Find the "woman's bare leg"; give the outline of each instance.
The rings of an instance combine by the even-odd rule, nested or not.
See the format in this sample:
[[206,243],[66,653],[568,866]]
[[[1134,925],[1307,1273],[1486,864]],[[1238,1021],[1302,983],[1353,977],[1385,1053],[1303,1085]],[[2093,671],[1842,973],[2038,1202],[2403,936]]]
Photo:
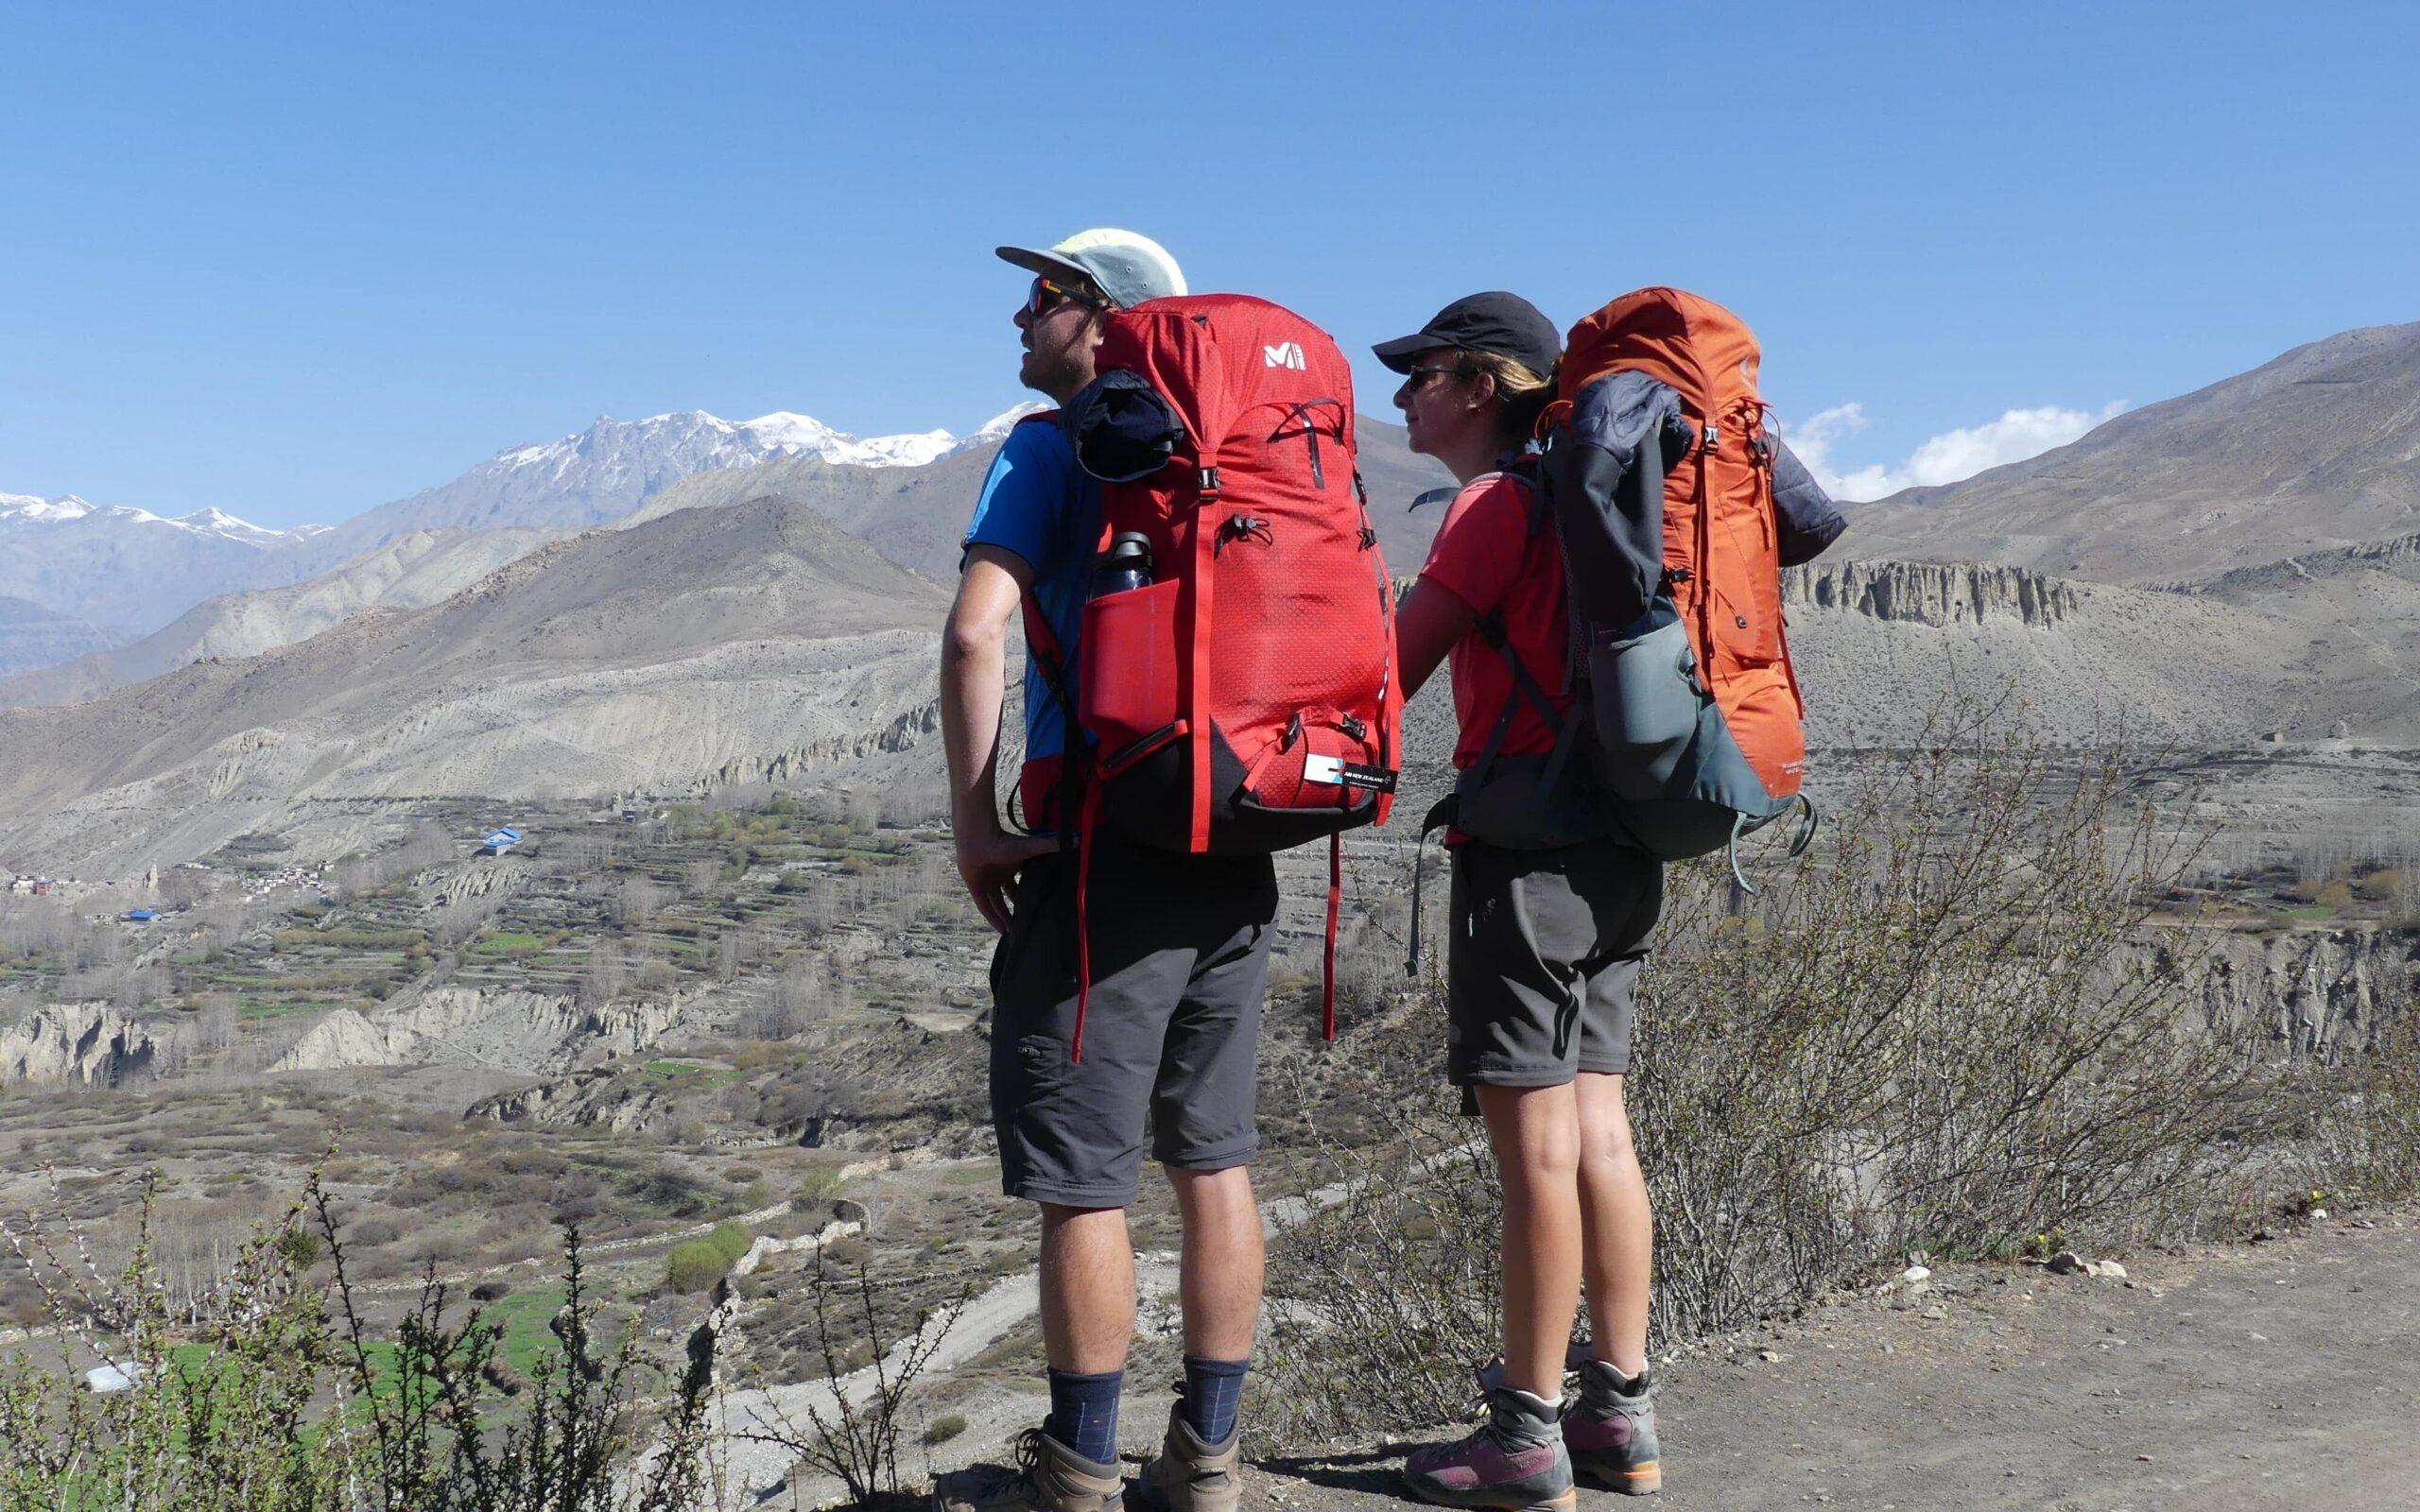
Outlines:
[[1645,1370],[1652,1247],[1652,1215],[1646,1185],[1636,1158],[1623,1097],[1624,1076],[1582,1072],[1573,1087],[1579,1134],[1578,1191],[1583,1237],[1585,1285],[1593,1318],[1595,1354],[1630,1377]]
[[1565,1354],[1576,1315],[1582,1282],[1582,1203],[1578,1175],[1582,1147],[1572,1086],[1476,1089],[1486,1123],[1505,1195],[1501,1258],[1507,1383],[1550,1401],[1561,1398]]

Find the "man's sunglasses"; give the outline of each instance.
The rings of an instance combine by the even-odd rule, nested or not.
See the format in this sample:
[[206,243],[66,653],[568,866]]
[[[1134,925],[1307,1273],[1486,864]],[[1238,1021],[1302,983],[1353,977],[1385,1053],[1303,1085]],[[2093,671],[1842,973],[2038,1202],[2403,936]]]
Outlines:
[[1038,317],[1058,301],[1063,300],[1096,308],[1101,307],[1105,301],[1088,290],[1063,285],[1038,275],[1032,282],[1024,309],[1028,316]]

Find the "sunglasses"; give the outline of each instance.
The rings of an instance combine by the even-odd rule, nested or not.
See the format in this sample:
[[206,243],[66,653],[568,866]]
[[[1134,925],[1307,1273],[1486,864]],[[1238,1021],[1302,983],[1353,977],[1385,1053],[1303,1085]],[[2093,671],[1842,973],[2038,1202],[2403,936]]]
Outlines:
[[1038,275],[1032,282],[1025,304],[1025,313],[1037,318],[1058,301],[1066,301],[1092,307],[1101,307],[1104,301],[1087,290],[1063,285]]
[[1417,392],[1426,386],[1430,379],[1442,376],[1462,376],[1460,366],[1435,367],[1415,366],[1408,369],[1401,389],[1406,392]]

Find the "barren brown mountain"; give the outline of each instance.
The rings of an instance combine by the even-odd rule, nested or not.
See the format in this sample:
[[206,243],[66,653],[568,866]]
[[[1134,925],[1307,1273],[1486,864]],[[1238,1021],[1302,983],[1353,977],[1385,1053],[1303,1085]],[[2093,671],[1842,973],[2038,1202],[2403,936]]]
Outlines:
[[916,737],[930,718],[932,638],[946,601],[940,588],[885,561],[815,512],[786,500],[766,499],[589,535],[535,553],[429,610],[367,612],[302,644],[247,660],[192,665],[84,706],[0,713],[0,862],[108,875],[200,855],[248,830],[327,824],[315,844],[353,850],[364,840],[352,801],[456,795],[502,799],[674,791],[766,777]]
[[2152,583],[2195,578],[2310,552],[2325,551],[2420,531],[2420,323],[2358,329],[2302,346],[2248,373],[2117,417],[2069,445],[1945,486],[1910,490],[1854,511],[1845,549],[1863,557],[1999,562],[2106,582]]

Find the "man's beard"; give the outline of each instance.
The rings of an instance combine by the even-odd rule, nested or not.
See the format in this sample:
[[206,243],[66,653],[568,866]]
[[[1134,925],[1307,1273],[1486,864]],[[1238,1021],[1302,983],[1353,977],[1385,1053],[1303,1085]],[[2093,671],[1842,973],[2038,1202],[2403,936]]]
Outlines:
[[1026,387],[1062,403],[1082,387],[1080,369],[1068,352],[1028,350],[1022,361],[1020,378]]

